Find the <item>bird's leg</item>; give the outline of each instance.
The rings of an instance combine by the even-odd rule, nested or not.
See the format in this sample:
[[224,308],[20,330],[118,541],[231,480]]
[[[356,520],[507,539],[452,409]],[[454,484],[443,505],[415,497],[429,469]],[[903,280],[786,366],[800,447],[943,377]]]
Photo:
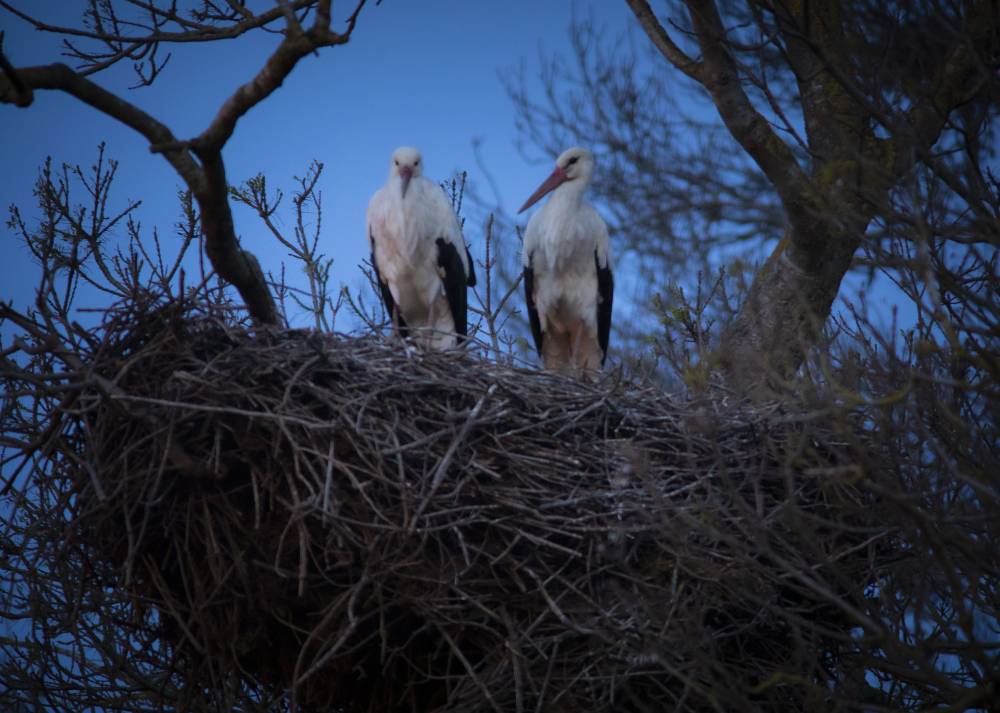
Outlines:
[[582,372],[586,365],[580,363],[580,351],[584,327],[583,320],[575,320],[570,327],[570,338],[571,348],[570,361],[574,372]]
[[572,373],[571,339],[571,333],[567,331],[560,331],[554,327],[548,330],[543,344],[542,360],[546,369],[562,373]]
[[419,342],[419,336],[417,332],[412,332],[412,340],[407,339],[399,332],[397,323],[397,331],[403,344],[404,354],[409,358],[418,352],[417,345]]
[[431,302],[428,312],[427,325],[428,333],[425,338],[428,347],[433,347],[436,343],[437,338],[436,315],[437,300],[431,300]]
[[572,347],[572,359],[575,372],[579,375],[596,379],[599,374],[602,354],[593,329],[588,326],[584,320],[579,320],[574,324]]
[[394,307],[391,311],[391,319],[393,335],[397,338],[401,340],[403,339],[402,335],[399,328],[399,307]]
[[414,348],[403,335],[399,327],[400,311],[397,305],[392,311],[392,328],[394,336],[400,340],[404,348],[404,352],[408,357],[412,355],[415,350]]

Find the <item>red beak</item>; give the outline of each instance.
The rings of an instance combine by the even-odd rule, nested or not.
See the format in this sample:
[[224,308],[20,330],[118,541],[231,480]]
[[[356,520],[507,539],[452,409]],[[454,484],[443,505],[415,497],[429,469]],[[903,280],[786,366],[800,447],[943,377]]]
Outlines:
[[562,168],[557,166],[550,175],[526,201],[517,213],[522,213],[551,191],[569,179]]
[[399,169],[399,173],[402,180],[402,195],[404,198],[413,174],[413,168],[410,166],[404,166]]

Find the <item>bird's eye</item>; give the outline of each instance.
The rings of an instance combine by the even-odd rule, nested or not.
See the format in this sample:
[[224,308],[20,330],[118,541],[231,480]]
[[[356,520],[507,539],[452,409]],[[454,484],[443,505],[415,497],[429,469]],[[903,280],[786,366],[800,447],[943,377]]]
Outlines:
[[414,162],[414,166],[420,165],[418,164],[420,163],[419,159]]
[[397,166],[399,165],[399,161],[398,160],[394,160],[394,164]]
[[579,159],[579,157],[577,156],[572,156],[567,163],[567,167],[571,166],[576,163]]

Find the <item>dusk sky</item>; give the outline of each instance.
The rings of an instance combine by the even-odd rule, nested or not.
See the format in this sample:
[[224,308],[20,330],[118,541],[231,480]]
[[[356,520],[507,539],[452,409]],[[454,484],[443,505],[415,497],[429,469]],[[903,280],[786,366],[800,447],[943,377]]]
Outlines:
[[[335,258],[334,282],[360,286],[359,262],[367,256],[363,218],[369,196],[384,182],[392,149],[409,144],[422,150],[428,177],[441,181],[464,169],[483,194],[493,197],[474,157],[473,142],[479,138],[482,161],[493,175],[505,207],[519,206],[548,172],[550,157],[520,155],[515,146],[514,110],[498,74],[524,64],[529,77],[537,73],[540,52],[568,54],[567,30],[573,15],[588,15],[613,35],[623,35],[632,18],[625,2],[573,2],[569,0],[483,0],[469,3],[456,0],[387,0],[365,7],[349,45],[327,48],[300,62],[282,87],[243,118],[224,151],[230,183],[240,182],[261,171],[288,195],[313,158],[326,164],[320,185],[324,202],[323,231],[325,252]],[[151,155],[143,137],[72,98],[57,92],[39,91],[31,108],[0,107],[4,163],[0,184],[5,220],[9,204],[17,204],[30,217],[38,216],[30,192],[40,166],[48,154],[57,163],[92,165],[99,141],[107,142],[107,154],[121,162],[113,203],[122,208],[130,198],[144,201],[138,213],[146,232],[156,225],[163,240],[178,217],[176,193],[182,182],[162,157]],[[174,55],[154,86],[130,91],[136,79],[127,63],[94,79],[164,122],[180,138],[189,138],[203,131],[225,98],[257,71],[279,39],[259,31],[242,40],[163,47]],[[41,33],[0,10],[5,52],[16,67],[63,61],[56,36]],[[30,299],[37,275],[26,249],[3,227],[2,294],[20,304]],[[286,253],[248,210],[236,211],[237,234],[268,270],[277,271]],[[56,9],[45,16],[68,25],[78,18],[82,2],[42,2]],[[481,258],[482,225],[469,222],[465,232],[474,254]],[[334,2],[335,13],[342,21],[354,3]],[[292,212],[283,210],[284,227],[292,228]]]
[[[294,221],[289,199],[295,176],[302,176],[313,159],[326,164],[319,187],[324,200],[322,251],[334,258],[333,285],[364,286],[358,264],[368,256],[363,217],[369,197],[384,182],[392,149],[405,144],[421,149],[428,177],[441,182],[466,169],[471,186],[490,201],[495,196],[482,167],[491,173],[501,205],[512,213],[548,173],[553,156],[523,155],[517,148],[513,106],[499,75],[523,65],[527,78],[537,77],[541,54],[570,57],[567,31],[574,16],[590,18],[610,38],[624,38],[635,22],[624,2],[609,0],[476,0],[387,0],[365,7],[349,45],[323,49],[300,62],[282,87],[241,119],[224,152],[230,184],[239,183],[262,171],[271,188],[282,188],[287,196],[278,223],[290,232]],[[31,108],[0,105],[0,130],[4,162],[0,185],[4,220],[11,203],[19,206],[29,221],[38,217],[31,191],[39,168],[49,154],[55,163],[91,165],[103,140],[108,156],[120,162],[112,206],[121,210],[132,198],[143,202],[136,214],[148,239],[154,226],[168,249],[178,215],[179,178],[161,156],[151,155],[142,136],[61,92],[39,91]],[[151,88],[129,89],[136,77],[127,63],[95,76],[95,81],[151,113],[182,139],[200,134],[229,94],[255,74],[279,41],[276,35],[256,32],[238,40],[160,47],[173,54],[167,67]],[[18,67],[64,60],[57,36],[40,32],[0,10],[6,56]],[[32,299],[38,273],[26,249],[9,229],[1,225],[0,295],[22,306]],[[254,214],[239,206],[234,209],[237,234],[268,271],[278,274],[284,261],[289,282],[303,284],[300,272]],[[76,25],[84,3],[80,0],[38,2],[49,22]],[[476,259],[483,258],[482,211],[466,211],[465,237]],[[901,297],[880,280],[871,295],[884,320]],[[623,269],[618,276],[615,323],[626,319],[628,281]],[[355,3],[334,2],[338,30]],[[840,296],[849,299],[863,280],[849,277]],[[293,316],[293,327],[310,324],[302,313]],[[83,293],[77,306],[100,306]],[[474,141],[479,140],[482,166],[476,164]],[[638,46],[645,48],[645,37],[634,31]],[[517,239],[510,233],[502,236],[507,244]],[[640,61],[650,61],[650,55],[639,51]],[[355,327],[340,320],[337,329]],[[517,244],[501,246],[516,252]]]

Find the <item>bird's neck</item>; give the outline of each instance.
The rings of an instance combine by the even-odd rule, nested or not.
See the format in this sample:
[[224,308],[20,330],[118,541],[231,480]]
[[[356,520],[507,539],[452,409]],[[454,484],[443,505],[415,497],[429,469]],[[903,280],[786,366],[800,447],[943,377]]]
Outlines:
[[564,182],[552,192],[544,208],[548,220],[554,220],[558,221],[570,219],[577,214],[582,203],[586,184],[582,181],[577,180]]
[[585,181],[578,179],[564,182],[554,190],[550,201],[568,207],[575,207],[581,203],[587,185]]

